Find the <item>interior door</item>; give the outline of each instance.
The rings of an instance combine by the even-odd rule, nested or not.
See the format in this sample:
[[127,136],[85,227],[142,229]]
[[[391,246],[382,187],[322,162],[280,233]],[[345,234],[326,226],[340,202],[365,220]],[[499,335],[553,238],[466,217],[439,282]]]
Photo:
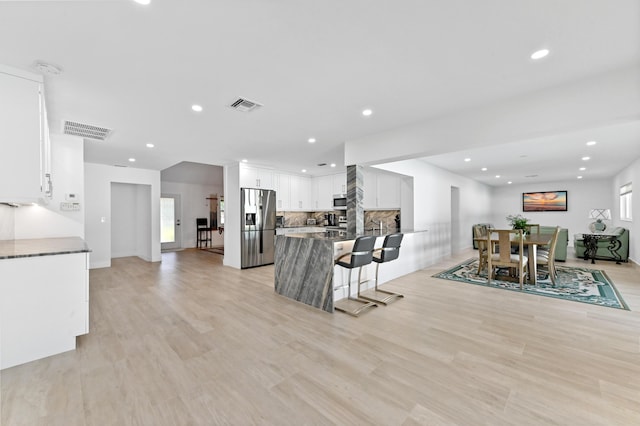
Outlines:
[[180,222],[181,222],[180,215],[181,208],[180,199],[180,195],[162,194],[161,199],[161,250],[173,250],[182,248],[182,236]]

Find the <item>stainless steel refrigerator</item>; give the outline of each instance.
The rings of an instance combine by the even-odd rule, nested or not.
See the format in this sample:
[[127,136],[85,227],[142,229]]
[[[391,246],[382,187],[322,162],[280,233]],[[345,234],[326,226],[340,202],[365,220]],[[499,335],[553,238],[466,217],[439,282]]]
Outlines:
[[276,192],[272,190],[266,190],[247,188],[241,188],[241,268],[247,268],[274,263],[276,216]]

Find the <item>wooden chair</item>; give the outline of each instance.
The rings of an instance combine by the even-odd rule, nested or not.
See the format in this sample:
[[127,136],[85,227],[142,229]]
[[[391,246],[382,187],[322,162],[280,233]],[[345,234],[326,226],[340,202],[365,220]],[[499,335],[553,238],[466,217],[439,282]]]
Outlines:
[[479,259],[478,265],[478,269],[477,274],[480,274],[483,269],[487,266],[487,260],[488,252],[486,240],[480,240],[480,238],[486,239],[488,232],[489,228],[485,225],[475,225],[473,228],[474,239],[477,243]]
[[[522,230],[507,229],[503,230],[494,230],[489,231],[487,238],[486,244],[489,249],[487,258],[488,276],[488,283],[491,283],[492,276],[496,267],[514,268],[517,273],[519,280],[520,288],[523,289],[523,283],[528,260],[527,256],[524,255],[523,235]],[[519,242],[519,248],[518,253],[512,254],[510,249],[512,240]],[[492,233],[498,233],[498,243],[497,247],[492,244]]]
[[529,224],[525,225],[525,231],[529,234],[540,234],[540,224]]
[[545,266],[548,272],[553,285],[556,286],[556,281],[557,275],[555,267],[555,252],[559,234],[562,227],[557,226],[554,232],[551,240],[549,244],[549,250],[541,249],[537,251],[536,264],[540,266]]

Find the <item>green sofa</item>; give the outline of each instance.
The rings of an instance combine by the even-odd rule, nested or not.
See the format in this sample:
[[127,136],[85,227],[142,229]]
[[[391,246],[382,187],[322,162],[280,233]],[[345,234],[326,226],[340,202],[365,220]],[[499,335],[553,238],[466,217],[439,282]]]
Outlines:
[[[621,227],[617,227],[612,229],[607,229],[607,232],[611,231],[617,235],[617,240],[621,243],[617,250],[614,248],[615,253],[617,253],[621,261],[627,262],[629,254],[629,230]],[[607,239],[599,240],[595,258],[602,260],[618,260],[609,249],[611,240]],[[574,234],[574,245],[575,253],[578,258],[584,258],[585,246],[584,248],[583,234]]]
[[[567,257],[568,237],[568,229],[564,228],[561,228],[558,237],[555,254],[555,260],[565,262]],[[556,226],[544,226],[540,225],[540,233],[545,234],[552,234],[555,230]],[[540,247],[547,249],[544,245]]]

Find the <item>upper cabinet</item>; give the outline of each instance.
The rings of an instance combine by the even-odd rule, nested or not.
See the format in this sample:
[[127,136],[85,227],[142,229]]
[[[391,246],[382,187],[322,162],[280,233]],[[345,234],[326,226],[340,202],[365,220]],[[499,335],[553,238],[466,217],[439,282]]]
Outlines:
[[276,192],[276,209],[279,211],[286,211],[291,210],[290,197],[291,192],[290,187],[291,176],[286,174],[276,173],[274,176],[274,184]]
[[338,174],[332,175],[332,183],[333,187],[332,190],[332,194],[346,194],[347,190],[346,173],[340,173]]
[[378,209],[378,210],[387,209],[400,209],[401,178],[393,174],[371,168],[363,168],[363,181],[364,193],[363,206],[365,210]]
[[290,201],[291,211],[313,211],[311,199],[311,179],[303,176],[291,175],[290,188],[291,188]]
[[50,148],[43,89],[43,81],[41,76],[4,66],[0,66],[0,116],[3,120],[0,129],[0,146],[5,155],[0,156],[0,202],[28,203],[45,201],[51,197],[52,189],[50,167]]
[[313,198],[312,207],[316,210],[325,211],[332,210],[333,179],[333,175],[315,177],[312,179],[313,193]]
[[274,182],[274,174],[272,170],[249,166],[241,165],[240,170],[240,186],[246,188],[275,189]]

